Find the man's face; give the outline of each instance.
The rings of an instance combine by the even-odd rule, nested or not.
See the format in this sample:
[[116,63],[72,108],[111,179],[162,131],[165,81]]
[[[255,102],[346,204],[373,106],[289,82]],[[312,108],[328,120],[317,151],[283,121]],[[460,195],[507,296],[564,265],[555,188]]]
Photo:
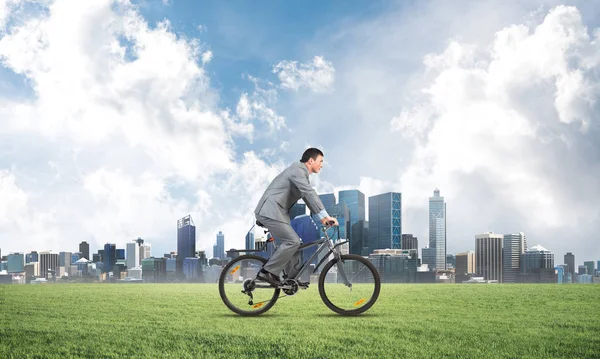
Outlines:
[[309,159],[309,166],[311,170],[312,173],[319,173],[321,169],[323,166],[323,156],[319,155],[318,155],[316,160],[312,159],[313,158]]

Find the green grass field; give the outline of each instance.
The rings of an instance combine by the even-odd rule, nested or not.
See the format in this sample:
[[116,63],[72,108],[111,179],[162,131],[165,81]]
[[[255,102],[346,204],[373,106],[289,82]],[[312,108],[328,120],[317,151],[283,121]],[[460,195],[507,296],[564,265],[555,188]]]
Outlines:
[[240,317],[232,313],[221,303],[216,284],[50,284],[46,285],[0,285],[0,358],[109,358],[124,357],[147,358],[244,358],[300,357],[305,358],[378,358],[382,357],[405,358],[445,357],[452,358],[600,358],[600,285],[383,285],[379,301],[366,313],[357,317],[342,317],[332,312],[321,302],[316,284],[292,297],[281,298],[269,312],[259,317]]

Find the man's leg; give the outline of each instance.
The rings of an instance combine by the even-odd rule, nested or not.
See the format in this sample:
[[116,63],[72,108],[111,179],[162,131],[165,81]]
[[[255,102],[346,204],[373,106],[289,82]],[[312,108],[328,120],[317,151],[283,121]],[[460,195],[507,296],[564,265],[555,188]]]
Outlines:
[[261,216],[257,215],[257,219],[268,228],[271,234],[280,240],[280,244],[275,252],[264,266],[263,269],[278,276],[284,267],[289,277],[296,274],[297,270],[292,267],[300,262],[300,254],[297,250],[301,243],[300,239],[289,223],[280,222]]

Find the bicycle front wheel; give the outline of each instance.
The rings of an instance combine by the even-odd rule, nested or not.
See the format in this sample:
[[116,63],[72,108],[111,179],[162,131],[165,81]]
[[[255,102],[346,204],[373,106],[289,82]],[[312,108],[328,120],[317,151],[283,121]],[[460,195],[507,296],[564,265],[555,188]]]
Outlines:
[[324,303],[328,308],[337,313],[343,315],[357,315],[363,313],[374,305],[380,293],[380,278],[376,269],[367,258],[357,255],[350,254],[348,255],[341,255],[341,261],[333,260],[327,263],[320,275],[319,280],[319,293]]
[[268,283],[258,282],[254,280],[258,272],[267,261],[266,259],[255,255],[243,255],[233,260],[224,267],[221,273],[219,281],[219,292],[222,300],[227,307],[234,312],[241,315],[248,316],[260,315],[268,310],[274,305],[278,298],[280,293],[280,289],[273,287]]

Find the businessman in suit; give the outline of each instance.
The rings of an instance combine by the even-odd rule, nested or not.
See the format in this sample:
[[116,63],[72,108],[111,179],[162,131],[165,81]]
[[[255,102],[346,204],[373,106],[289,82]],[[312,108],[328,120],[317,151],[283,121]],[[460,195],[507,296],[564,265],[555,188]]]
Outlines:
[[[281,285],[279,274],[285,266],[287,277],[292,278],[298,273],[301,253],[297,251],[302,241],[290,225],[289,210],[301,197],[312,212],[317,214],[322,224],[338,225],[338,221],[327,213],[322,202],[315,191],[311,186],[309,180],[309,175],[313,173],[319,173],[323,165],[323,153],[319,149],[309,148],[303,154],[300,162],[294,163],[278,175],[266,189],[255,210],[255,215],[258,223],[269,229],[273,236],[277,237],[281,243],[275,252],[258,274],[257,279],[268,282],[272,285],[277,286]],[[308,283],[298,283],[307,287]]]

